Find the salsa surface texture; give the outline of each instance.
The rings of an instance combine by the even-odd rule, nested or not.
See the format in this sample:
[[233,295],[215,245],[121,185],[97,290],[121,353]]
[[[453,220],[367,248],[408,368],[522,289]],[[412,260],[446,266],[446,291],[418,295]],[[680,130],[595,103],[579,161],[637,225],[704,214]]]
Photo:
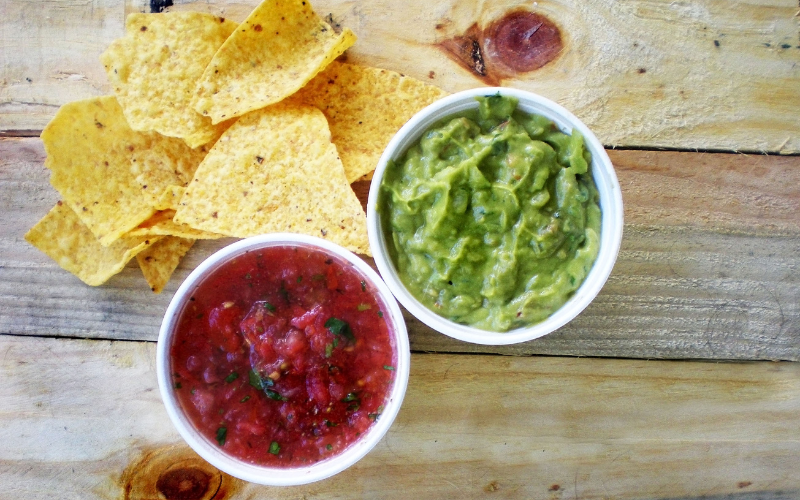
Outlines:
[[380,299],[370,283],[349,264],[312,248],[280,246],[249,251],[224,264],[199,285],[183,310],[171,345],[172,380],[179,403],[197,430],[229,454],[254,464],[281,467],[307,466],[340,453],[368,430],[380,415],[393,384],[396,356],[393,338]]
[[400,277],[411,293],[428,308],[447,319],[486,330],[502,332],[541,322],[563,305],[581,285],[598,255],[601,218],[599,197],[590,169],[591,157],[578,130],[565,135],[547,117],[519,112],[516,98],[499,95],[479,97],[478,111],[445,121],[427,130],[399,161],[388,164],[381,186],[378,208],[391,256]]

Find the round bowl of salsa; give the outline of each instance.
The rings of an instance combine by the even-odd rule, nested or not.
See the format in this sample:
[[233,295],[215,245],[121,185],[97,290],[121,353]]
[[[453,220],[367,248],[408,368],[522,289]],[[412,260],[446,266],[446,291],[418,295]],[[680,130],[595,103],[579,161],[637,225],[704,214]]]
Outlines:
[[563,107],[536,94],[511,88],[492,87],[468,90],[445,97],[419,112],[393,137],[379,161],[371,182],[367,211],[369,242],[378,270],[393,294],[415,317],[433,329],[459,340],[488,345],[512,344],[536,339],[561,327],[581,313],[597,295],[613,269],[622,238],[623,210],[619,184],[612,164],[601,143],[586,125]]
[[246,481],[275,486],[307,484],[345,470],[369,452],[387,432],[402,403],[409,375],[410,353],[405,324],[397,302],[376,273],[358,256],[339,246],[314,237],[291,234],[271,234],[241,240],[222,249],[204,261],[186,279],[170,302],[160,332],[157,350],[157,370],[160,392],[171,420],[187,443],[203,458],[222,471]]

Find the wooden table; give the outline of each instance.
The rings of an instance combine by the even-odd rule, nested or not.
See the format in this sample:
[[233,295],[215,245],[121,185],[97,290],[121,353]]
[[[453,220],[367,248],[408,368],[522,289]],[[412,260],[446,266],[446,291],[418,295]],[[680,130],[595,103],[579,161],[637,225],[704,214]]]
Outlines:
[[[528,89],[562,103],[590,126],[607,147],[617,170],[625,203],[625,234],[619,258],[608,283],[591,306],[568,326],[539,340],[508,347],[485,347],[454,341],[408,318],[413,355],[408,393],[398,419],[382,442],[354,467],[329,480],[302,487],[276,489],[245,483],[217,472],[187,449],[166,416],[155,381],[155,342],[164,308],[184,276],[225,241],[197,243],[162,294],[151,294],[134,263],[102,287],[89,288],[21,239],[23,235],[59,198],[49,184],[39,132],[64,102],[111,92],[97,55],[123,32],[125,14],[171,6],[170,0],[0,0],[0,237],[0,498],[160,498],[156,482],[179,470],[204,469],[210,478],[201,498],[296,498],[769,499],[800,499],[800,205],[800,38],[797,0],[713,0],[545,1],[314,1],[315,10],[354,30],[360,39],[348,53],[349,60],[399,71],[453,91],[492,83]],[[558,28],[562,45],[542,68],[512,76],[480,72],[475,59],[454,57],[453,47],[481,47],[483,30],[517,8],[534,11]],[[207,10],[241,21],[257,2],[179,1],[171,9]],[[364,200],[368,185],[353,186]]]

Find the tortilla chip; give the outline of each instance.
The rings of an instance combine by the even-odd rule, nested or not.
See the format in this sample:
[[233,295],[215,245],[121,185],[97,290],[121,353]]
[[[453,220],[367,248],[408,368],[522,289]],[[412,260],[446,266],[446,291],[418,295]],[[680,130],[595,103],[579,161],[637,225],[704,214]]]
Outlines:
[[156,293],[161,293],[182,258],[194,244],[194,240],[168,236],[160,240],[145,250],[135,255],[141,270],[152,291]]
[[68,103],[63,106],[43,131],[41,135],[47,155],[45,166],[51,170],[51,183],[64,199],[102,244],[107,245],[149,217],[155,212],[141,192],[141,187],[131,172],[131,153],[148,147],[153,140],[149,134],[135,132],[130,129],[114,96],[107,96]]
[[175,196],[181,194],[182,190],[191,180],[198,166],[210,148],[204,145],[194,149],[189,148],[179,140],[156,140],[149,149],[139,149],[130,153],[131,161],[131,171],[139,184],[143,195],[148,199],[148,203],[154,208],[159,209],[166,204],[176,205],[178,200],[174,200]]
[[325,117],[318,109],[308,106],[279,103],[264,109],[250,113],[239,119],[216,143],[199,167],[180,202],[174,221],[207,231],[235,237],[244,237],[273,232],[289,232],[302,233],[325,238],[356,252],[369,255],[365,214],[358,199],[348,184],[335,147],[330,140],[330,133]]
[[109,245],[155,213],[151,200],[143,193],[144,189],[132,171],[132,158],[140,151],[155,150],[163,152],[168,166],[193,153],[182,140],[147,132],[136,132],[130,129],[114,96],[106,96],[64,104],[41,134],[47,156],[45,166],[51,170],[51,184],[104,246]]
[[264,0],[225,42],[208,65],[197,87],[193,108],[204,116],[209,116],[215,124],[277,102],[294,93],[355,42],[356,36],[347,28],[339,35],[315,13],[307,0]]
[[384,150],[393,136],[414,114],[433,102],[447,95],[445,91],[424,82],[388,70],[359,66],[335,61],[290,98],[320,108],[328,120],[333,140],[337,147],[349,182],[353,182],[371,173],[375,168]]
[[72,209],[60,201],[24,236],[25,240],[52,258],[59,266],[75,275],[88,285],[95,286],[103,284],[111,277],[121,271],[132,257],[158,240],[158,238],[121,238],[109,246],[102,246],[92,233],[81,221]]
[[237,27],[237,23],[209,14],[197,12],[171,12],[155,14],[134,13],[127,17],[125,36],[114,41],[100,57],[118,100],[132,129],[139,131],[154,131],[167,136],[182,138],[192,148],[208,143],[220,136],[226,125],[213,125],[210,119],[195,112],[191,105],[196,85],[215,53]]
[[138,227],[125,235],[128,236],[174,236],[189,239],[216,239],[223,238],[223,235],[200,230],[191,227],[185,224],[179,224],[172,221],[176,210],[165,210],[158,212]]
[[179,202],[185,190],[185,185],[183,186],[171,185],[162,192],[162,196],[157,200],[154,206],[158,211],[169,210],[175,210],[179,207]]

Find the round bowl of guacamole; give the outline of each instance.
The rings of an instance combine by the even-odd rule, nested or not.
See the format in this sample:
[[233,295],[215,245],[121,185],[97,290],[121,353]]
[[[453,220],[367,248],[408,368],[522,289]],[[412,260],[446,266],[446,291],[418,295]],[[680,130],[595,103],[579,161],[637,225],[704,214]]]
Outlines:
[[578,315],[595,298],[611,272],[622,238],[622,202],[618,181],[606,152],[592,132],[566,109],[540,96],[511,88],[479,88],[450,95],[422,110],[403,126],[386,148],[373,177],[367,207],[369,242],[378,270],[396,297],[411,314],[433,329],[457,339],[482,344],[509,344],[531,340],[556,330]]

